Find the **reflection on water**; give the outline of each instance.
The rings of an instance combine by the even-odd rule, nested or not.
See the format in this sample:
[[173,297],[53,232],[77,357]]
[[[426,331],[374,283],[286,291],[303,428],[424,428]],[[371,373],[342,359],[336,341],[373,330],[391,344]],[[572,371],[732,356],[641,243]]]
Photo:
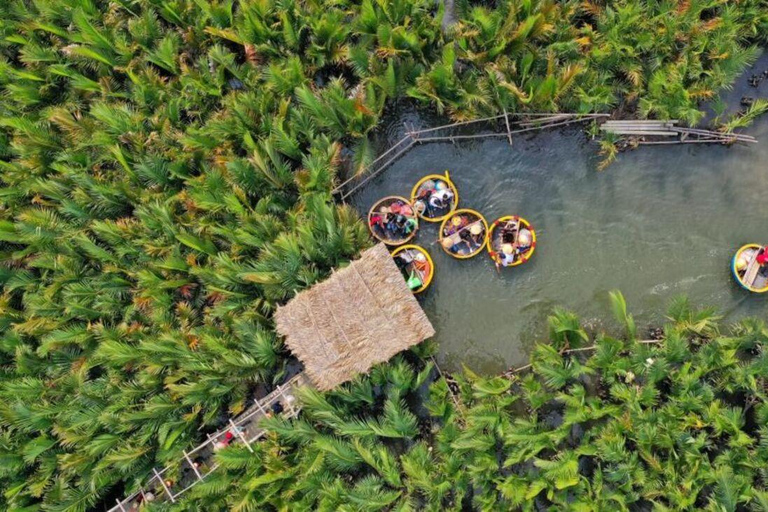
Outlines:
[[604,172],[596,172],[596,148],[580,131],[551,132],[514,140],[512,148],[505,140],[453,145],[449,143],[417,146],[353,198],[353,203],[364,213],[382,195],[407,194],[420,176],[449,169],[460,193],[460,207],[476,208],[490,222],[503,215],[518,214],[527,218],[538,232],[537,251],[530,262],[497,275],[487,253],[462,262],[446,255],[437,244],[437,226],[423,223],[415,242],[427,247],[436,264],[435,280],[420,300],[437,331],[441,363],[454,370],[464,363],[475,370],[496,371],[525,363],[532,342],[546,335],[545,319],[555,305],[576,311],[588,326],[609,317],[608,290],[621,289],[640,326],[661,323],[669,298],[686,293],[694,305],[714,305],[733,319],[746,314],[764,315],[767,297],[748,294],[733,282],[728,265],[735,250],[746,242],[768,243],[768,119],[764,118],[747,131],[763,142],[746,148],[698,145],[644,148],[624,154]]

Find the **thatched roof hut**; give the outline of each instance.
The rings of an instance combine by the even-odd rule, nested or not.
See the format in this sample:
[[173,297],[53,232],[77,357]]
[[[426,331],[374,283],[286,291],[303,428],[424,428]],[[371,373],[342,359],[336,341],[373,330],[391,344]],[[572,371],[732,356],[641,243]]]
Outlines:
[[396,354],[434,335],[434,329],[409,289],[386,247],[382,243],[362,253],[361,257],[344,268],[335,272],[330,278],[299,294],[275,313],[277,331],[285,337],[287,346],[303,363],[307,374],[318,389],[329,390],[361,373],[368,371],[375,364],[386,361]]

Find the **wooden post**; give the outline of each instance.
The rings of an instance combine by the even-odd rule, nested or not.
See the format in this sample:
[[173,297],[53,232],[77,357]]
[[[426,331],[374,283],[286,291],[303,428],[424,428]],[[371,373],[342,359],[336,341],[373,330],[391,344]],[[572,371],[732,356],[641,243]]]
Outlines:
[[185,458],[190,466],[193,470],[200,481],[204,479],[196,466],[189,456],[185,449],[183,452]]
[[157,471],[157,470],[153,468],[153,471],[156,477],[160,482],[163,488],[173,504],[175,501],[173,494],[168,487],[162,477]]
[[507,130],[508,140],[510,145],[512,145],[511,129],[510,126],[506,109],[504,109],[504,117]]
[[253,450],[250,445],[246,438],[244,436],[242,432],[233,421],[230,417],[229,422],[231,427],[241,440],[246,446],[251,453],[253,453]]

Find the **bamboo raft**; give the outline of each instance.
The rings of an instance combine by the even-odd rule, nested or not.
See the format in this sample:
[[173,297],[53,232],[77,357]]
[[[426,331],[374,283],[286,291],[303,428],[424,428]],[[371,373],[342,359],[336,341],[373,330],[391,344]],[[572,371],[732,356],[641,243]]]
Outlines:
[[600,126],[600,130],[617,135],[629,137],[638,145],[686,144],[699,143],[719,143],[723,144],[744,143],[754,143],[758,141],[753,137],[748,135],[682,127],[678,126],[679,120],[610,120],[605,122]]

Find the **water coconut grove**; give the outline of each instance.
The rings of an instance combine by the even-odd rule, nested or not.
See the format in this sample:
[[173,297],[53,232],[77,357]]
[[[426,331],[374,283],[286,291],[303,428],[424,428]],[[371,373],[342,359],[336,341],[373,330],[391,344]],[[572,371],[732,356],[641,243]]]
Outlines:
[[[768,39],[768,4],[763,0],[448,1],[8,0],[0,3],[0,509],[13,511],[546,510],[768,510],[765,303],[735,321],[702,304],[674,298],[651,325],[637,322],[621,292],[594,295],[605,323],[587,322],[555,303],[531,330],[542,334],[526,348],[514,336],[504,341],[526,351],[526,362],[502,372],[474,371],[470,362],[478,341],[466,344],[463,361],[451,364],[441,351],[441,324],[450,320],[420,307],[455,272],[480,264],[497,282],[520,274],[536,279],[538,257],[568,251],[567,239],[547,239],[552,227],[523,211],[500,212],[488,219],[466,199],[462,173],[426,165],[411,170],[409,183],[360,206],[331,193],[341,182],[364,174],[381,151],[386,123],[410,109],[452,124],[506,113],[526,120],[542,113],[603,114],[626,120],[674,120],[691,129],[741,131],[767,109],[759,57]],[[765,234],[728,246],[721,267],[733,275],[731,292],[762,301]],[[593,183],[615,170],[607,166],[627,144],[591,123],[582,142],[601,154],[583,183]],[[728,110],[725,96],[738,79],[754,83],[742,109]],[[438,175],[420,198],[419,178]],[[735,159],[749,149],[720,147]]]

